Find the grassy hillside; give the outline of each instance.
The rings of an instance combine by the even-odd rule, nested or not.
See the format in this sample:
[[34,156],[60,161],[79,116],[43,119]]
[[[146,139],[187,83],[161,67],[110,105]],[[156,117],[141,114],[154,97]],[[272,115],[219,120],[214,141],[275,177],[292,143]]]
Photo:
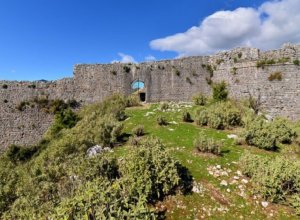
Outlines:
[[[76,114],[66,110],[58,114],[54,123],[40,143],[25,150],[16,146],[10,147],[0,160],[0,219],[101,219],[105,218],[118,219],[264,219],[297,219],[297,201],[300,190],[298,183],[298,145],[296,135],[298,125],[285,121],[267,123],[251,109],[239,103],[225,101],[207,102],[205,106],[190,104],[165,103],[161,104],[149,104],[132,107],[136,103],[123,97],[116,96],[101,103],[88,106]],[[207,145],[219,145],[221,150],[217,155],[195,147],[196,138]],[[96,145],[100,145],[109,149],[95,156],[89,157],[86,151]],[[272,169],[286,173],[283,178],[271,176]],[[270,167],[265,175],[266,179],[264,183],[259,173]],[[183,114],[191,114],[191,120],[183,120]],[[277,188],[272,178],[285,186]],[[158,119],[166,121],[165,125],[159,125]],[[281,158],[277,164],[270,164],[277,158]],[[285,160],[293,162],[280,165]]]

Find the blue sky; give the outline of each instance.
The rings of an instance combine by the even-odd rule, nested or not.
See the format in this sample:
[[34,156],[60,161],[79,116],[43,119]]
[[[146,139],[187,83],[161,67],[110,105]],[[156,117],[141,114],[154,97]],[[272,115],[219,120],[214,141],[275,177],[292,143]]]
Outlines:
[[[166,59],[183,56],[208,54],[223,49],[229,49],[236,46],[265,46],[264,42],[270,41],[269,37],[270,33],[263,33],[259,39],[254,39],[253,33],[260,33],[260,27],[266,18],[270,23],[274,22],[272,10],[278,9],[281,3],[294,8],[300,4],[299,0],[284,0],[280,2],[266,2],[270,4],[265,6],[266,1],[258,0],[177,0],[153,0],[149,1],[133,0],[33,0],[0,0],[0,80],[23,80],[56,79],[73,76],[73,64],[84,63],[110,63],[114,61],[132,61],[141,62],[147,59],[154,60]],[[284,36],[264,49],[277,47],[286,39],[295,43],[300,42],[299,28],[289,34],[291,39]],[[234,26],[221,30],[222,22],[229,17],[232,17]],[[245,30],[241,29],[241,25],[234,20],[244,20],[243,26]],[[267,28],[270,27],[270,32],[274,30],[272,25],[265,22]],[[235,36],[228,36],[228,32],[236,32]],[[220,37],[218,32],[211,32],[212,28],[215,31],[220,29]],[[241,7],[246,10],[236,10]],[[251,22],[257,18],[257,22]],[[231,31],[237,29],[241,31]]]

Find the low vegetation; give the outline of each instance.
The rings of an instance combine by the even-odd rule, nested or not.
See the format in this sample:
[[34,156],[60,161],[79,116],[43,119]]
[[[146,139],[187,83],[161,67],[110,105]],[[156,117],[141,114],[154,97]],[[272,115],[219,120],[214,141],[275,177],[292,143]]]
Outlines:
[[240,160],[240,164],[242,168],[244,174],[251,178],[254,183],[255,188],[255,192],[263,196],[265,199],[275,203],[289,204],[294,207],[297,213],[300,214],[300,205],[299,201],[300,197],[300,164],[299,160],[292,159],[281,156],[277,156],[274,158],[270,158],[251,154],[248,152],[243,155]]
[[200,93],[196,93],[198,94],[195,94],[192,98],[194,104],[197,105],[204,106],[207,102],[208,99],[207,98],[204,94]]
[[144,127],[143,125],[137,125],[137,126],[133,128],[132,133],[137,136],[139,137],[144,135],[145,134]]
[[[0,157],[0,219],[202,219],[242,219],[297,219],[300,214],[299,145],[300,124],[279,118],[267,121],[262,113],[251,108],[248,102],[239,102],[229,99],[226,84],[215,90],[218,95],[205,99],[204,104],[199,97],[194,105],[189,103],[176,103],[146,104],[142,106],[135,98],[114,95],[100,103],[87,106],[75,112],[69,107],[65,108],[55,107],[55,120],[39,144],[27,147],[12,145]],[[95,148],[102,151],[89,154]]]
[[223,81],[219,83],[214,83],[212,87],[213,89],[213,99],[216,101],[222,101],[226,100],[228,96],[228,92],[226,83]]
[[275,81],[273,80],[281,81],[282,79],[282,73],[278,71],[277,72],[271,73],[268,78],[269,81]]
[[194,146],[197,151],[203,153],[209,153],[217,155],[221,155],[221,149],[222,143],[211,138],[206,137],[202,132],[194,141]]
[[262,118],[255,118],[248,123],[246,127],[244,136],[247,144],[256,146],[256,147],[267,150],[276,150],[279,143],[283,144],[287,144],[291,143],[295,139],[297,135],[295,131],[288,125],[288,122],[282,119],[276,119],[271,122],[269,122]]
[[211,128],[217,129],[221,129],[230,128],[237,126],[241,126],[243,124],[241,110],[237,108],[234,104],[235,103],[227,102],[217,102],[210,105],[208,107],[200,108],[196,110],[195,119],[196,124],[202,126],[207,126]]

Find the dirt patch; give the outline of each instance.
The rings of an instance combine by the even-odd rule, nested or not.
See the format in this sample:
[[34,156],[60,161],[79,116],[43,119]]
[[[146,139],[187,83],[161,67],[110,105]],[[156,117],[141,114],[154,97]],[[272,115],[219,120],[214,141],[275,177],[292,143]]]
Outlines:
[[205,187],[211,194],[210,194],[212,197],[213,198],[218,202],[223,205],[227,206],[231,205],[230,204],[229,198],[228,200],[216,187],[209,183],[205,181],[202,182]]
[[214,154],[210,153],[199,152],[199,151],[195,149],[193,152],[194,157],[195,156],[198,156],[208,158],[217,158],[220,157]]

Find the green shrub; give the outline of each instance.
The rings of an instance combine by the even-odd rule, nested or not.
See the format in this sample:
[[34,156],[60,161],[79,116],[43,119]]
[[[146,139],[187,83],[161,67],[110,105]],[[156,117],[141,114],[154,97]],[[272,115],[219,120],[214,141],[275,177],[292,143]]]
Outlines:
[[36,87],[36,85],[35,84],[32,84],[28,85],[28,89],[29,88],[35,89]]
[[126,107],[130,107],[139,106],[141,105],[140,100],[138,96],[139,95],[131,95],[127,97],[126,100]]
[[277,141],[284,144],[290,144],[297,136],[296,132],[292,129],[292,126],[291,126],[289,121],[285,119],[280,118],[276,118],[272,123],[272,131],[276,138],[276,142]]
[[185,122],[192,122],[193,121],[189,112],[185,110],[184,112],[183,110],[182,116],[182,120]]
[[274,158],[269,158],[257,155],[253,155],[248,152],[242,156],[239,163],[242,169],[243,173],[251,178],[253,183],[255,183],[255,192],[261,194],[264,198],[269,200],[272,202],[284,202],[289,201],[290,198],[300,194],[300,162],[292,159],[281,156],[277,156]]
[[117,71],[115,70],[113,70],[109,72],[113,75],[117,75]]
[[209,112],[205,109],[200,109],[200,110],[196,112],[195,120],[196,124],[202,126],[206,126],[208,124],[209,118]]
[[205,78],[208,85],[212,85],[213,83],[212,79],[210,78],[212,77],[207,77]]
[[141,141],[139,137],[135,136],[130,136],[128,140],[128,143],[130,146],[137,147],[141,145]]
[[2,87],[3,89],[7,89],[8,87],[8,85],[7,84],[3,84]]
[[194,141],[194,146],[199,152],[206,153],[211,153],[216,155],[220,155],[221,153],[221,151],[222,143],[218,142],[211,138],[206,137],[204,134],[200,134]]
[[174,192],[175,189],[179,186],[180,180],[180,175],[178,172],[178,162],[172,158],[170,154],[166,151],[163,145],[158,141],[154,139],[147,139],[143,145],[136,150],[129,154],[125,164],[122,166],[120,166],[121,174],[124,178],[123,179],[123,184],[126,186],[130,186],[130,191],[127,192],[134,198],[139,198],[144,197],[149,202],[153,202],[164,197],[164,196]]
[[70,128],[74,127],[79,120],[79,116],[70,109],[66,109],[68,110],[61,111],[57,113],[56,113],[53,124],[52,125],[50,129],[51,129],[51,132],[53,135],[58,134],[59,131],[65,128],[69,129]]
[[25,107],[30,105],[30,103],[26,101],[25,101],[21,101],[16,107],[16,109],[20,111],[23,111],[27,108]]
[[21,162],[29,160],[38,150],[39,149],[35,146],[29,147],[23,147],[16,145],[12,145],[10,146],[9,146],[6,152],[7,157],[13,162],[15,163],[17,162]]
[[297,59],[298,60],[294,60],[293,63],[295,65],[299,66],[300,65],[300,61]]
[[119,94],[115,94],[107,98],[100,104],[96,107],[99,107],[99,111],[98,111],[101,116],[108,115],[112,115],[112,117],[120,121],[124,120],[126,118],[125,109],[125,108],[128,103],[125,96]]
[[233,75],[236,75],[237,73],[237,67],[233,67],[231,71]]
[[276,72],[275,72],[269,75],[268,80],[271,81],[278,80],[276,81],[281,81],[282,79],[282,73],[278,71]]
[[192,84],[192,82],[190,78],[188,77],[186,77],[186,82],[189,82],[187,83]]
[[206,70],[209,72],[211,78],[212,77],[213,77],[214,70],[212,66],[210,65],[205,65]]
[[143,125],[139,125],[135,127],[134,127],[132,131],[133,134],[139,137],[139,136],[143,136],[145,134],[144,130],[144,126]]
[[253,145],[259,148],[269,150],[273,150],[277,148],[277,144],[280,143],[286,144],[292,142],[297,136],[296,132],[289,125],[287,120],[281,119],[276,119],[272,122],[268,122],[263,119],[258,118],[253,120],[246,126],[245,137],[246,142],[250,145]]
[[224,62],[224,59],[217,59],[216,62],[217,65],[219,65]]
[[170,107],[169,103],[165,102],[164,102],[162,103],[161,103],[159,108],[161,111],[165,111],[169,109]]
[[131,70],[130,66],[125,65],[124,67],[123,65],[123,70],[127,73],[129,73]]
[[217,129],[222,129],[234,127],[238,126],[242,126],[243,124],[241,111],[231,103],[229,102],[218,102],[211,105],[206,108],[202,108],[197,111],[196,112],[195,120],[197,125],[203,126],[207,125],[212,128]]
[[167,125],[168,125],[167,119],[166,118],[162,116],[158,116],[156,120],[157,120],[158,125],[162,126]]
[[199,105],[202,106],[206,104],[207,102],[207,97],[201,93],[199,93],[195,94],[192,98],[192,99],[195,105]]
[[277,62],[278,63],[286,63],[290,61],[290,58],[288,57],[282,57],[278,59]]
[[121,135],[122,134],[123,124],[119,122],[112,118],[108,117],[109,118],[103,118],[99,125],[99,139],[103,146],[111,147],[117,142]]
[[175,75],[179,77],[181,74],[181,72],[177,69],[175,67],[174,71]]
[[222,101],[227,100],[228,92],[226,84],[223,80],[221,83],[214,83],[213,86],[213,99],[216,101]]
[[262,149],[269,150],[275,150],[277,146],[276,145],[276,137],[272,132],[272,128],[271,124],[267,122],[262,119],[256,119],[246,127],[245,135],[244,136],[247,143],[247,144],[255,146]]

